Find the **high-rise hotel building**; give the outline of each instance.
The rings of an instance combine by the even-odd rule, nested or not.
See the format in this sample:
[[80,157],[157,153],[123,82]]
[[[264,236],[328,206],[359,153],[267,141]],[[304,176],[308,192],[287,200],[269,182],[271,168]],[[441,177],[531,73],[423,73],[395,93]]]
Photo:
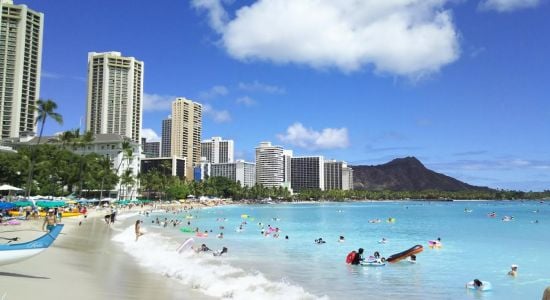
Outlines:
[[171,155],[186,158],[186,170],[185,175],[187,180],[193,180],[194,176],[194,166],[200,163],[201,153],[202,114],[202,105],[185,98],[177,98],[172,102],[171,151]]
[[294,192],[299,192],[305,190],[325,190],[325,173],[324,169],[325,165],[323,156],[307,156],[303,157],[291,157],[291,187]]
[[325,174],[325,190],[353,190],[353,170],[348,166],[346,162],[341,161],[329,160],[325,160],[325,166],[324,170]]
[[224,140],[220,137],[212,137],[211,139],[202,141],[201,146],[201,156],[206,158],[207,161],[211,163],[232,163],[234,160],[234,140]]
[[12,0],[0,0],[0,83],[0,139],[14,137],[19,137],[22,132],[35,132],[35,120],[36,116],[34,108],[39,97],[40,87],[42,44],[44,14],[29,9],[24,5],[14,5]]
[[140,143],[142,120],[143,96],[143,80],[144,64],[133,57],[123,57],[120,52],[107,52],[103,53],[89,52],[88,57],[88,88],[86,122],[86,129],[96,134],[118,134],[129,138],[136,143]]
[[161,157],[170,157],[172,156],[171,141],[171,133],[172,121],[171,116],[168,116],[168,118],[163,120],[162,123],[161,144]]
[[288,164],[284,163],[290,158],[285,157],[291,153],[286,153],[284,149],[280,146],[275,146],[268,142],[261,142],[259,146],[256,149],[256,183],[266,187],[278,187],[280,186],[290,188],[290,182],[286,180],[291,177],[287,173]]

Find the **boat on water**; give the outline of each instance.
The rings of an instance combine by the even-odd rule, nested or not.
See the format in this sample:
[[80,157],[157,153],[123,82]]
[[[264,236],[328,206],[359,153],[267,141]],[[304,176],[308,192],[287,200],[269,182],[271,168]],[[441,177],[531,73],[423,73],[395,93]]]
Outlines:
[[11,244],[6,244],[0,245],[0,265],[5,265],[14,263],[28,259],[40,253],[49,247],[56,239],[63,228],[64,224],[57,224],[51,231],[36,239],[28,242],[23,243]]

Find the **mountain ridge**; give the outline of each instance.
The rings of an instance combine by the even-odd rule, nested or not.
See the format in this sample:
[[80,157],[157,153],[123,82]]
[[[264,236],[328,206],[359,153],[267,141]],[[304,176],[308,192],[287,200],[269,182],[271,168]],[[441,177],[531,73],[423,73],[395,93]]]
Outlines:
[[423,163],[414,156],[393,159],[385,164],[375,165],[358,165],[352,166],[353,172],[354,189],[361,190],[379,190],[402,191],[420,191],[424,190],[453,191],[464,191],[468,190],[473,191],[477,190],[482,191],[490,191],[489,187],[474,186],[444,174],[436,172],[425,167]]

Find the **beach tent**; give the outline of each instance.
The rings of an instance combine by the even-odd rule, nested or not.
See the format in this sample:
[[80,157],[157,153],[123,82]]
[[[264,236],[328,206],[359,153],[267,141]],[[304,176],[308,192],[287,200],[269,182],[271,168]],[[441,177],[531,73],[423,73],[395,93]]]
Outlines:
[[59,207],[63,207],[67,205],[65,202],[61,201],[38,201],[37,200],[36,205],[43,208],[50,208]]
[[0,185],[0,191],[23,191],[21,190],[23,189],[19,188],[6,184],[2,184],[4,185]]
[[17,206],[13,203],[5,202],[0,202],[0,210],[9,209],[15,208]]
[[18,202],[13,202],[14,205],[16,205],[16,207],[21,207],[34,206],[33,202],[27,201],[16,201]]

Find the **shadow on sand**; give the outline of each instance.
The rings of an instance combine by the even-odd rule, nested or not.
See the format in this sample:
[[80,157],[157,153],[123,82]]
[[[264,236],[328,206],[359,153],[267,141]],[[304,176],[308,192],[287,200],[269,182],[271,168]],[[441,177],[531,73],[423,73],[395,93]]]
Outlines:
[[39,279],[51,279],[47,277],[35,276],[22,274],[5,272],[0,272],[0,276],[18,277],[21,278]]

